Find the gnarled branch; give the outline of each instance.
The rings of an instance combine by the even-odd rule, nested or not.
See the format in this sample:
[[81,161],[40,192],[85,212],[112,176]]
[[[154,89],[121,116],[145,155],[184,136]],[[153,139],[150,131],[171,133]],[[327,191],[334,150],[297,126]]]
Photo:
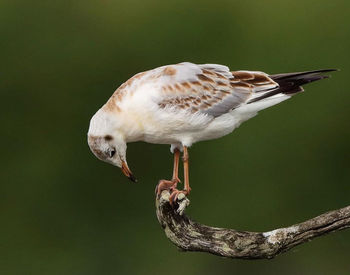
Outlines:
[[179,206],[176,211],[169,205],[169,191],[163,191],[160,197],[156,199],[156,209],[157,217],[167,236],[176,246],[185,251],[195,251],[206,252],[225,257],[232,258],[253,259],[272,258],[281,253],[285,252],[298,245],[325,234],[345,229],[350,227],[350,206],[340,209],[328,212],[319,216],[298,224],[289,227],[276,229],[268,232],[257,232],[237,231],[233,229],[226,229],[206,226],[193,221],[183,213],[185,209],[189,204],[189,200],[181,193],[179,197]]

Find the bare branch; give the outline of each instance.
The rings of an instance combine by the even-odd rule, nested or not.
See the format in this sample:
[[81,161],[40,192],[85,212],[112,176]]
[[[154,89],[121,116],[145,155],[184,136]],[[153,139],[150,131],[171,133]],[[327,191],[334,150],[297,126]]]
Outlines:
[[157,217],[167,236],[176,246],[185,251],[195,251],[206,252],[225,257],[232,258],[253,259],[272,258],[298,245],[325,234],[345,229],[350,227],[350,206],[329,212],[309,220],[289,227],[276,229],[268,232],[255,232],[237,231],[233,229],[226,229],[206,226],[193,221],[183,213],[185,209],[189,204],[189,200],[183,195],[179,201],[179,207],[176,211],[169,205],[169,191],[163,191],[160,197],[156,199],[156,207]]

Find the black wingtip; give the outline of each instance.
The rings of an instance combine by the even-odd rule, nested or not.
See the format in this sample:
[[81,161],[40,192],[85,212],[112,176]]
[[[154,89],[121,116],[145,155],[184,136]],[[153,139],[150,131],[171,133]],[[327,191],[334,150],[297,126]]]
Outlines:
[[330,69],[324,69],[313,71],[316,73],[323,73],[335,71],[340,71],[340,69],[336,68],[332,68]]
[[315,70],[300,72],[286,73],[271,75],[269,77],[279,84],[279,88],[272,91],[268,93],[266,93],[260,97],[255,98],[248,103],[251,103],[274,95],[280,93],[291,95],[303,91],[302,86],[312,82],[328,78],[331,76],[323,73],[328,73],[336,71],[341,71],[338,69],[330,68],[326,69]]
[[332,72],[336,71],[340,71],[340,69],[335,69],[331,68],[333,69],[323,69],[307,71],[290,73],[284,73],[272,75],[269,76],[274,80],[278,80],[291,79],[293,78],[294,80],[301,79],[305,79],[304,75],[305,76],[311,75],[309,76],[317,75],[319,76],[324,73]]

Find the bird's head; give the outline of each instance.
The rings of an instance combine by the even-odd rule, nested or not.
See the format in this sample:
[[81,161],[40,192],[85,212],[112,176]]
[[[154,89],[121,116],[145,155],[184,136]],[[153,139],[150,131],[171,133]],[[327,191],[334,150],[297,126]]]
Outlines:
[[104,113],[99,111],[95,114],[91,120],[88,135],[88,144],[91,150],[98,159],[116,166],[120,168],[126,177],[127,176],[131,181],[135,182],[137,181],[130,170],[127,164],[126,157],[126,152],[127,146],[123,136],[121,132],[116,129],[112,120]]

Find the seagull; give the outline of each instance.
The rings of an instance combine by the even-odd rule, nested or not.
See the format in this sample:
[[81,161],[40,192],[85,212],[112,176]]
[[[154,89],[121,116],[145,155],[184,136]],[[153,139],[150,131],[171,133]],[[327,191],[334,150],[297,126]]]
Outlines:
[[[255,116],[259,111],[277,104],[304,90],[302,85],[329,77],[322,74],[336,70],[329,69],[301,72],[276,74],[270,75],[263,72],[242,70],[238,71],[231,71],[227,66],[215,64],[196,64],[185,62],[180,64],[168,65],[136,74],[120,86],[103,106],[95,113],[90,122],[88,133],[88,145],[95,156],[101,160],[121,168],[122,172],[132,181],[137,181],[127,164],[126,157],[127,143],[141,141],[156,144],[170,144],[170,150],[174,155],[173,174],[171,180],[160,180],[156,188],[156,194],[160,194],[164,190],[170,190],[170,204],[174,204],[181,193],[188,195],[191,189],[189,182],[189,157],[188,148],[196,142],[219,138],[229,134],[243,122]],[[181,152],[183,152],[184,182],[184,190],[178,190],[177,185],[180,181],[178,174],[179,163]]]

